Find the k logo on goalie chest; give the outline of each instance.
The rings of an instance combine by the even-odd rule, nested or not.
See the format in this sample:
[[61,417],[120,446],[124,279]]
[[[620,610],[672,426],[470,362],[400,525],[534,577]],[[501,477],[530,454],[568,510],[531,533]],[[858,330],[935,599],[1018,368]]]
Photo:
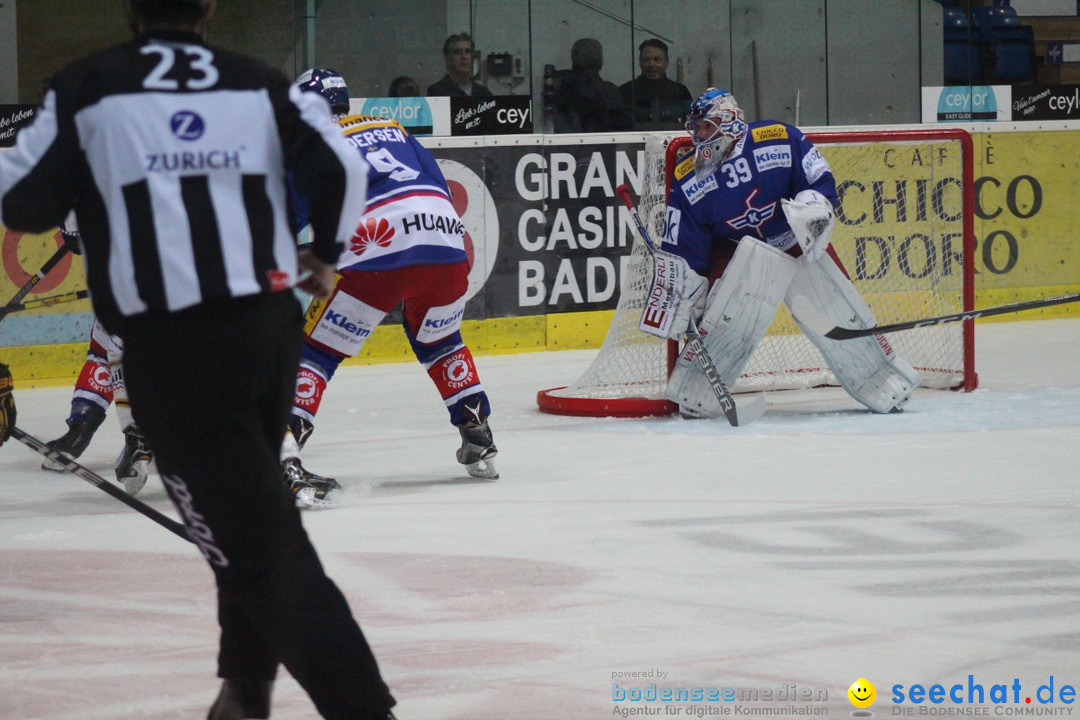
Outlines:
[[665,241],[673,245],[677,245],[678,241],[679,227],[681,219],[681,211],[668,207],[664,222],[662,236]]

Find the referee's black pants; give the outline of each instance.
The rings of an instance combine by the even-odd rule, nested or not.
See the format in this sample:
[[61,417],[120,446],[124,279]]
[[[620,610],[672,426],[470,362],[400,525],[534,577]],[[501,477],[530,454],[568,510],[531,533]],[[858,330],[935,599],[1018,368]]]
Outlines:
[[219,677],[234,679],[271,680],[280,661],[308,693],[322,716],[331,720],[384,719],[394,702],[381,678],[374,657],[341,592],[325,574],[280,472],[279,453],[291,403],[302,342],[300,305],[290,292],[210,303],[177,313],[138,316],[126,322],[123,330],[125,375],[134,417],[152,447],[165,487],[215,574],[218,588],[220,637]]

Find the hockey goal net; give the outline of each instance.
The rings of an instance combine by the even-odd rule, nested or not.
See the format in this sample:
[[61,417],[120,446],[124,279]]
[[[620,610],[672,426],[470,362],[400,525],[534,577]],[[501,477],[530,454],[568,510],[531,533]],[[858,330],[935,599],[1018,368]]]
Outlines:
[[[807,133],[831,165],[839,195],[833,244],[849,276],[873,310],[879,325],[973,309],[974,290],[973,241],[973,171],[971,138],[965,131],[946,129]],[[639,331],[638,322],[651,281],[652,259],[640,238],[634,240],[620,298],[602,347],[588,369],[570,386],[539,391],[537,401],[541,411],[565,415],[630,417],[669,414],[678,408],[662,397],[678,347]],[[800,389],[838,384],[817,349],[800,333],[784,305],[732,390],[736,392]],[[889,335],[897,352],[921,373],[924,387],[972,390],[976,385],[972,321],[926,327]],[[638,211],[654,239],[661,238],[666,195],[677,159],[691,150],[688,137],[659,134],[647,136]]]

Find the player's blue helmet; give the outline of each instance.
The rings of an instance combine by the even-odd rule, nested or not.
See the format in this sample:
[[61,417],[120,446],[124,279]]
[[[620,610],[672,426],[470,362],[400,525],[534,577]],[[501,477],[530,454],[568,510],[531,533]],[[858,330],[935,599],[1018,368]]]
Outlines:
[[695,166],[699,171],[713,169],[726,158],[736,143],[744,136],[748,129],[743,113],[732,95],[727,89],[709,88],[691,104],[685,127],[691,137],[695,147]]
[[329,68],[313,68],[306,71],[298,77],[295,83],[302,91],[309,91],[318,93],[329,102],[332,114],[336,118],[348,114],[350,105],[348,89],[344,80],[340,74]]

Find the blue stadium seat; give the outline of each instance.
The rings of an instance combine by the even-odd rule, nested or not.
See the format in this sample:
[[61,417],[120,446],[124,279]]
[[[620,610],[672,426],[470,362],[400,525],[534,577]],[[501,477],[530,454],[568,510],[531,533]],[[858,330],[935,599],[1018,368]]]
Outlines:
[[997,28],[992,35],[990,49],[993,59],[993,81],[1005,84],[1016,84],[1033,82],[1035,78],[1035,58],[1033,29],[1029,26],[1018,26]]
[[1031,27],[1021,25],[1015,9],[1006,4],[971,8],[971,22],[987,60],[989,81],[1005,84],[1033,82],[1035,74],[1035,57],[1033,31]]
[[971,8],[971,23],[988,42],[994,30],[1002,28],[1019,27],[1020,21],[1015,9],[1010,6],[980,6]]
[[943,7],[944,56],[944,85],[962,85],[981,84],[984,79],[981,61],[981,37],[971,29],[966,13],[960,7]]

